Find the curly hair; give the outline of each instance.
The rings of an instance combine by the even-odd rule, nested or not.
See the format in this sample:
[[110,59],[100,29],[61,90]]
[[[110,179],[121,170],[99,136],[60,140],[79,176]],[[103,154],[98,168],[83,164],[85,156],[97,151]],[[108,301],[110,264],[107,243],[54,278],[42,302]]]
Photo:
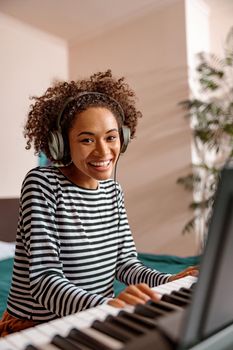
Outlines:
[[[49,149],[49,139],[51,132],[58,129],[58,117],[62,110],[62,119],[59,121],[65,143],[67,148],[67,139],[68,131],[72,126],[76,116],[83,111],[91,107],[104,107],[109,109],[114,114],[120,128],[123,122],[130,130],[132,139],[135,135],[138,120],[143,114],[136,109],[136,97],[134,92],[125,81],[124,77],[117,79],[113,77],[111,70],[106,71],[94,74],[88,79],[67,82],[63,81],[57,82],[47,89],[45,93],[40,97],[34,96],[30,98],[36,101],[30,107],[28,118],[24,128],[24,136],[27,140],[26,149],[30,149],[32,143],[36,154],[43,152],[49,160],[54,161]],[[60,163],[66,164],[69,161],[66,153]],[[124,113],[124,119],[122,122],[122,116],[119,110],[119,104]],[[85,94],[79,98],[84,92],[96,92],[101,94]],[[66,101],[72,101],[69,103]]]

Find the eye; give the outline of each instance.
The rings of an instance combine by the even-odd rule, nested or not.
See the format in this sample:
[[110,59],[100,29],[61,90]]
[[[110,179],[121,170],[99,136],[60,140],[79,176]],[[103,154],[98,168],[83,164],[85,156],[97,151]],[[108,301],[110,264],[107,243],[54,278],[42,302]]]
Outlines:
[[110,135],[107,137],[107,141],[112,142],[116,141],[118,138],[118,136],[114,135]]
[[89,144],[93,142],[94,142],[94,140],[90,138],[83,138],[85,139],[81,139],[80,142],[85,144]]

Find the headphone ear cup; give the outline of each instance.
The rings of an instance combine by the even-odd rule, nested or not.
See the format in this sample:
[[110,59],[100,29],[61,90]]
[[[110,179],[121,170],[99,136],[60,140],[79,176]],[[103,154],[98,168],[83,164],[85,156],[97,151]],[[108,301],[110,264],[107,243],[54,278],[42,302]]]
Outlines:
[[55,131],[50,133],[48,144],[50,153],[53,159],[56,160],[62,160],[62,159],[64,155],[64,143],[62,135],[59,131]]
[[130,133],[130,128],[126,127],[128,126],[123,125],[121,131],[122,129],[122,140],[121,149],[121,153],[124,153],[126,150],[130,141],[131,131]]

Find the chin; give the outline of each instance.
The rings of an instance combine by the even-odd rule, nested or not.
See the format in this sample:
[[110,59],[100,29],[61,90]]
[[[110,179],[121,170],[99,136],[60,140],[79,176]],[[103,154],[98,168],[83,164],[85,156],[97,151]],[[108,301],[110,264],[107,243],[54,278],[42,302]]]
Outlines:
[[96,178],[96,180],[103,181],[103,180],[107,180],[111,178],[112,172],[107,173],[103,174],[105,173],[101,174],[99,174]]

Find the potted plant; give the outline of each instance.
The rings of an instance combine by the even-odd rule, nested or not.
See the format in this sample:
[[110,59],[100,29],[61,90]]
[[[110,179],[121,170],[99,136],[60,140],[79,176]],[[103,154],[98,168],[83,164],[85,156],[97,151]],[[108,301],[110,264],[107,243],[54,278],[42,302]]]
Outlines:
[[190,99],[180,102],[183,108],[187,111],[186,115],[190,118],[190,122],[192,133],[192,142],[193,156],[192,171],[185,176],[176,181],[187,189],[193,191],[193,200],[190,206],[194,214],[192,218],[184,227],[183,232],[191,232],[193,229],[199,239],[199,247],[201,252],[205,244],[209,221],[211,214],[211,210],[218,182],[219,174],[221,170],[228,160],[233,157],[233,26],[227,36],[225,44],[224,56],[220,58],[213,54],[202,52],[198,54],[198,64],[196,68],[196,73],[199,86],[198,92]]

